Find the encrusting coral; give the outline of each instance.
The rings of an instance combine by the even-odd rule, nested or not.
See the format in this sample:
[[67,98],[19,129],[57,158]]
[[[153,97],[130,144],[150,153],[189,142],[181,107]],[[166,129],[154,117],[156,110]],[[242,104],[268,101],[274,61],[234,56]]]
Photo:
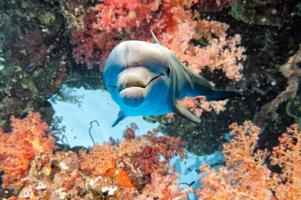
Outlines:
[[[217,170],[212,170],[206,165],[199,170],[208,175],[201,180],[203,184],[197,195],[202,199],[218,200],[222,199],[226,200],[235,199],[266,200],[297,200],[301,195],[300,178],[301,132],[296,124],[289,127],[285,133],[283,133],[279,140],[279,145],[275,147],[270,151],[266,150],[260,150],[256,149],[259,135],[262,131],[248,120],[243,125],[239,126],[236,124],[231,124],[231,139],[229,143],[224,144],[223,152],[226,159],[226,165]],[[274,170],[277,166],[280,170]]]
[[140,137],[135,136],[135,126],[131,125],[125,132],[125,139],[117,144],[108,143],[95,146],[89,150],[80,150],[78,153],[73,151],[61,151],[57,148],[55,148],[54,139],[47,131],[48,125],[41,121],[39,113],[29,113],[27,117],[23,119],[18,119],[12,118],[12,130],[10,133],[0,132],[0,169],[3,173],[3,182],[2,187],[10,190],[14,190],[16,193],[7,196],[10,200],[17,199],[102,199],[186,199],[189,188],[185,189],[181,189],[177,179],[177,175],[173,173],[168,164],[170,159],[176,154],[184,156],[183,150],[185,143],[178,138],[168,137],[156,137],[156,131]]

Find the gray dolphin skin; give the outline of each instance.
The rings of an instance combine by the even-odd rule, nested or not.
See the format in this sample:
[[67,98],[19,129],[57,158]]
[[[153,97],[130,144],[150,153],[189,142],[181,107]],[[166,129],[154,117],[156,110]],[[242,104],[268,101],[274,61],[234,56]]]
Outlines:
[[178,60],[175,54],[167,48],[159,44],[152,32],[154,43],[133,40],[121,42],[111,51],[106,61],[103,73],[104,84],[114,100],[120,106],[120,111],[117,118],[112,126],[116,125],[127,116],[140,116],[159,115],[171,112],[174,112],[187,119],[198,124],[201,120],[198,118],[177,101],[185,97],[206,96],[206,100],[221,100],[232,97],[239,96],[236,92],[230,91],[214,90],[206,79],[199,75],[192,72]]

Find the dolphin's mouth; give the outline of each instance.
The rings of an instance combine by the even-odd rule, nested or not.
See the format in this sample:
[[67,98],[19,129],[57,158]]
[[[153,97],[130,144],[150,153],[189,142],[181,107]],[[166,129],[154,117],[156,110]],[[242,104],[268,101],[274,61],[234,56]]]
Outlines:
[[160,74],[159,74],[150,79],[145,85],[145,82],[144,81],[140,79],[141,80],[130,81],[120,84],[118,89],[119,91],[120,92],[125,89],[135,87],[141,88],[145,88],[150,84],[157,79],[162,76],[164,76],[164,74],[162,73]]

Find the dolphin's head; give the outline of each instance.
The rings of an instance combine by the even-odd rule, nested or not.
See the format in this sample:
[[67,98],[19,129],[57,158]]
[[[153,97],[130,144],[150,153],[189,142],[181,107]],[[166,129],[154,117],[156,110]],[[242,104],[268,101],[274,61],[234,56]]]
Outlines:
[[153,44],[139,41],[128,41],[120,44],[113,49],[106,62],[103,75],[104,77],[105,84],[112,97],[119,105],[123,111],[130,115],[136,115],[133,112],[139,111],[141,115],[141,109],[149,108],[158,103],[163,103],[167,100],[170,83],[170,69],[161,52],[154,47]]
[[134,67],[130,67],[125,69],[118,75],[117,84],[116,90],[118,90],[119,96],[123,103],[129,106],[135,107],[138,106],[146,100],[144,99],[154,98],[159,95],[159,91],[163,92],[164,88],[167,90],[168,82],[168,76],[166,72],[162,71],[152,71],[149,67],[145,66],[136,66]]

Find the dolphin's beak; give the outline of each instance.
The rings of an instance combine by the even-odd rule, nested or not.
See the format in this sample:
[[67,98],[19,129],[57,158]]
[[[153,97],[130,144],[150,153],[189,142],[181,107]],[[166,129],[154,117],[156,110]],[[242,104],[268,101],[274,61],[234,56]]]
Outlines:
[[156,74],[150,71],[149,70],[148,68],[144,67],[132,67],[134,68],[129,68],[120,73],[118,77],[117,87],[120,93],[121,90],[132,87],[138,87],[145,88],[154,80],[164,74]]
[[156,80],[158,78],[164,74],[156,74],[152,72],[147,68],[142,66],[143,67],[136,67],[128,68],[121,72],[118,77],[117,88],[120,96],[124,103],[128,104],[126,105],[136,106],[140,105],[143,101],[149,89],[148,86],[150,86],[152,82]]

